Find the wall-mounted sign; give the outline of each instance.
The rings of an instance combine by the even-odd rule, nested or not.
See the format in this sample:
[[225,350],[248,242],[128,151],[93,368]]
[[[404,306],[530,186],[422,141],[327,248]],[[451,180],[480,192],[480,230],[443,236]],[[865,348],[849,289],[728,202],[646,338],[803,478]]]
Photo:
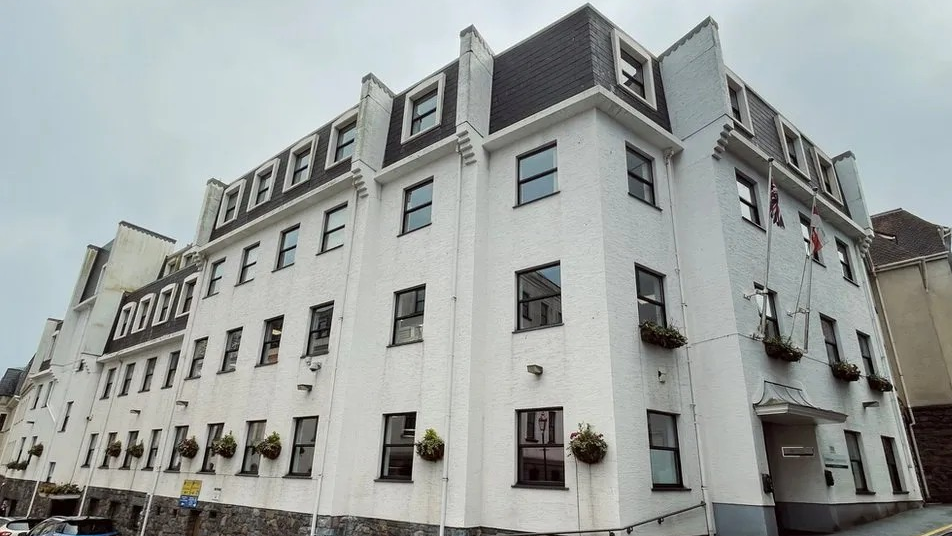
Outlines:
[[815,450],[813,447],[793,446],[786,446],[781,448],[783,457],[815,457]]
[[823,453],[822,459],[825,467],[830,468],[841,468],[846,469],[850,468],[850,463],[848,458],[846,455],[833,452]]
[[197,508],[198,500],[201,490],[202,484],[202,480],[185,480],[182,487],[179,502],[179,508]]

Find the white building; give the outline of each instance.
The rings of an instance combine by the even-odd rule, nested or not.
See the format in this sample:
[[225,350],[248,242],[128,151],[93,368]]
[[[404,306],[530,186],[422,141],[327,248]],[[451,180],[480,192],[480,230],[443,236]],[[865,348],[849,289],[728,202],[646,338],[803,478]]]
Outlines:
[[[889,376],[861,258],[869,223],[852,154],[829,158],[725,66],[713,20],[706,20],[658,58],[587,5],[503,52],[495,54],[472,27],[461,32],[460,57],[399,95],[370,74],[363,80],[357,105],[227,185],[210,180],[193,247],[148,259],[153,276],[115,296],[84,375],[63,368],[63,378],[84,378],[54,392],[88,420],[54,441],[37,463],[57,462],[50,478],[85,486],[82,511],[116,518],[125,529],[215,534],[295,532],[315,523],[322,534],[443,532],[554,531],[637,528],[643,534],[773,535],[780,529],[831,531],[916,505],[920,498],[893,396],[832,378],[828,359],[862,363],[861,343],[870,357],[867,372]],[[770,288],[780,332],[791,331],[800,279],[805,256],[798,218],[810,213],[810,182],[827,185],[817,204],[829,240],[814,270],[809,352],[798,364],[770,360],[754,336],[759,322],[755,284],[763,284],[767,217],[766,169],[771,156],[786,229],[774,228]],[[610,445],[604,460],[590,466],[565,453],[576,423],[591,423]],[[648,320],[677,327],[688,337],[688,346],[671,351],[642,341],[638,325]],[[445,458],[426,462],[411,447],[431,427],[445,440]],[[40,473],[6,472],[20,505]],[[197,509],[177,508],[184,480],[201,480]],[[274,461],[249,448],[274,431],[284,446]],[[211,441],[231,431],[238,445],[231,459],[210,453]],[[198,455],[183,459],[173,445],[194,435]],[[83,358],[76,347],[51,367]],[[127,455],[124,448],[141,440],[143,457]],[[120,456],[109,457],[104,446],[121,440]],[[30,436],[24,423],[10,437]]]

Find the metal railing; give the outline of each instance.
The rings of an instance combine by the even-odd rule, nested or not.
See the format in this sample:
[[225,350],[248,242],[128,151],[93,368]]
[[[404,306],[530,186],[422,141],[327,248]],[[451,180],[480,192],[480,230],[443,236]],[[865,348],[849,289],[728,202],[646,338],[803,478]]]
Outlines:
[[558,536],[574,534],[584,534],[607,533],[611,536],[623,531],[629,534],[637,527],[654,522],[660,524],[664,522],[666,518],[704,507],[705,503],[703,501],[692,506],[673,511],[628,525],[616,528],[611,528],[580,530],[553,531],[529,533],[512,533],[517,536]]

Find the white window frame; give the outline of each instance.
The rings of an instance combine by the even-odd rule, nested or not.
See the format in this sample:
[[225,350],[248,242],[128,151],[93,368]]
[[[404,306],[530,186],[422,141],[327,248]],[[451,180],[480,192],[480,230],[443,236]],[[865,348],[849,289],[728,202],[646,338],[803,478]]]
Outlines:
[[[750,135],[754,135],[752,119],[750,112],[746,85],[738,76],[731,71],[727,69],[728,99],[728,112],[735,124]],[[734,118],[730,108],[730,99],[729,90],[734,89],[738,97],[738,103],[740,107],[741,120],[739,122]]]
[[168,295],[169,305],[166,316],[160,319],[159,315],[161,310],[160,306],[155,307],[153,325],[159,325],[169,320],[173,314],[176,285],[173,283],[162,288],[158,295],[157,304],[158,305],[160,304],[164,295]]
[[[783,116],[778,114],[777,117],[777,126],[783,154],[784,162],[797,171],[804,177],[809,180],[810,176],[808,171],[807,160],[803,138],[799,131],[787,120]],[[786,133],[795,138],[795,150],[802,167],[794,165],[789,159],[789,154],[786,138]]]
[[[405,143],[423,134],[440,126],[442,122],[442,111],[445,92],[445,74],[442,72],[424,81],[405,94],[404,101],[404,110],[403,125],[401,139],[401,144]],[[436,121],[433,125],[413,134],[410,133],[413,106],[414,100],[432,90],[434,87],[437,88],[437,99],[435,115]]]
[[[178,303],[176,303],[176,310],[175,317],[177,318],[189,314],[194,306],[196,298],[199,294],[198,280],[199,274],[196,273],[184,279],[182,283],[182,289],[179,295]],[[192,306],[189,311],[184,311],[183,308],[182,295],[183,297],[185,288],[188,283],[194,283],[192,299]]]
[[[276,158],[263,165],[254,172],[252,182],[252,186],[249,195],[247,210],[248,211],[267,202],[272,198],[280,159]],[[270,176],[270,183],[266,197],[261,203],[255,203],[255,198],[257,194],[260,182],[263,176]]]
[[[284,179],[283,191],[286,192],[293,188],[299,187],[308,182],[312,171],[316,161],[316,154],[318,135],[315,133],[303,139],[289,149],[288,154],[288,162],[286,168],[286,175]],[[294,172],[294,165],[297,153],[310,146],[310,158],[308,176],[296,185],[291,186],[291,182]]]
[[[653,56],[644,48],[627,35],[615,28],[612,32],[612,40],[616,79],[616,83],[625,91],[643,102],[656,111],[657,105],[654,78]],[[632,56],[641,61],[644,69],[645,87],[645,98],[630,89],[623,82],[621,51],[623,46]]]
[[[120,339],[130,332],[135,320],[136,301],[131,303],[127,303],[120,311],[120,318],[116,328],[116,332],[114,335],[114,340]],[[128,322],[123,326],[123,316],[128,314]]]
[[[223,193],[220,205],[217,223],[218,227],[233,221],[237,218],[244,188],[245,180],[241,180],[225,189]],[[237,190],[238,198],[235,207],[235,215],[230,219],[225,221],[225,216],[227,204],[227,197]]]
[[108,267],[108,263],[105,263],[101,268],[94,295],[95,294],[98,295],[102,288],[105,274],[106,272],[106,268]]
[[[357,120],[358,114],[358,108],[354,107],[343,114],[333,122],[330,130],[330,134],[328,148],[326,152],[325,169],[326,170],[340,163],[350,157],[343,158],[335,161],[334,159],[336,152],[338,139],[341,128],[348,125]],[[438,101],[437,107],[438,109],[437,114],[439,117],[439,112],[440,105]],[[355,144],[357,143],[355,137]]]
[[[822,190],[842,204],[842,194],[836,172],[832,161],[819,147],[813,146],[813,156],[817,171],[819,175],[818,181]],[[829,167],[832,173],[831,182],[832,191],[827,189],[824,179],[824,164]]]
[[155,302],[155,293],[151,293],[139,299],[137,310],[141,313],[143,307],[146,307],[145,313],[142,317],[144,320],[142,327],[135,327],[138,323],[139,317],[135,315],[131,333],[142,331],[149,325],[148,321],[152,315],[153,310],[153,306]]

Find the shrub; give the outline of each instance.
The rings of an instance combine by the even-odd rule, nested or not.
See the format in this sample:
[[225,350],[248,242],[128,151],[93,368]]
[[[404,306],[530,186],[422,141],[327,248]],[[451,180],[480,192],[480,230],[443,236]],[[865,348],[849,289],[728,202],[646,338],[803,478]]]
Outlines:
[[872,374],[867,377],[867,381],[870,387],[874,390],[881,392],[888,392],[892,391],[894,387],[892,383],[885,377],[873,374]]
[[791,339],[779,337],[768,337],[763,340],[766,353],[770,357],[789,362],[799,362],[803,355],[803,351],[792,343]]
[[664,348],[673,349],[683,346],[687,343],[687,339],[677,328],[669,326],[661,326],[653,322],[648,321],[640,324],[640,332],[642,340],[647,343],[656,345]]
[[842,361],[838,361],[831,366],[833,376],[843,381],[850,382],[860,380],[861,374],[858,365]]

